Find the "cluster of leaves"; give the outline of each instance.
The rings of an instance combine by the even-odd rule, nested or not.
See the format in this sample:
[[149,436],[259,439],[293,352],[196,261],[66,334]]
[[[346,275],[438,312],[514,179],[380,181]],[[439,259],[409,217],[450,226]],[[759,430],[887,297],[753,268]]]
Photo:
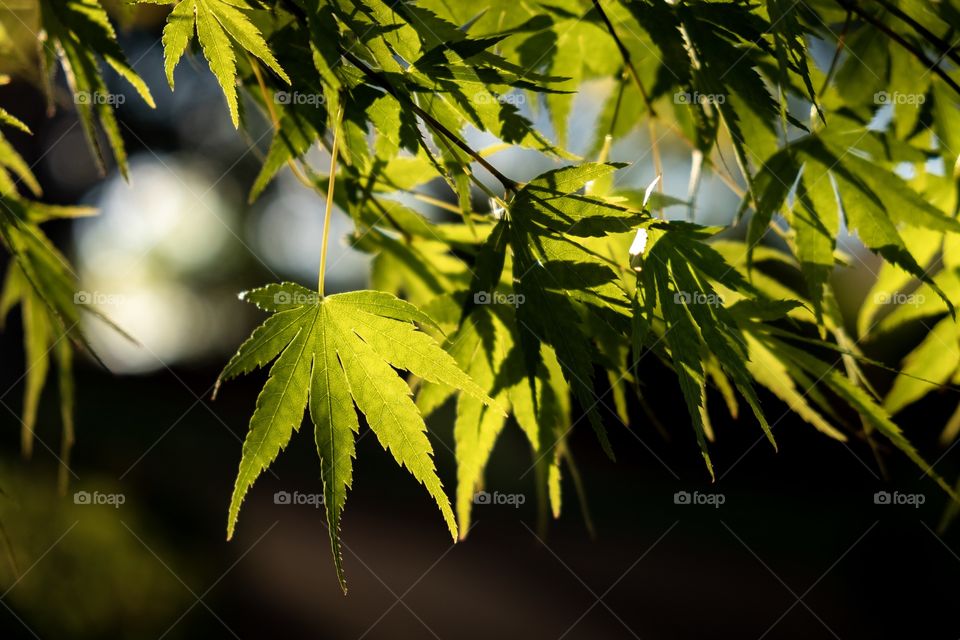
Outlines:
[[[81,330],[81,312],[88,312],[110,322],[78,297],[79,287],[75,270],[39,227],[47,221],[93,215],[91,208],[48,205],[36,200],[42,196],[41,186],[26,161],[0,131],[0,241],[11,257],[0,292],[0,327],[13,307],[21,306],[25,356],[21,448],[24,456],[29,457],[33,450],[38,409],[52,359],[56,361],[62,430],[58,487],[64,493],[68,485],[70,452],[74,439],[73,348],[79,349],[96,359]],[[122,136],[101,66],[103,60],[133,87],[151,107],[155,105],[148,88],[125,59],[106,9],[96,0],[44,1],[33,10],[39,33],[36,40],[37,74],[26,74],[40,85],[51,113],[63,100],[54,81],[58,65],[62,67],[70,96],[98,167],[105,172],[106,157],[97,128],[98,122],[105,134],[120,172],[126,177],[127,165]],[[20,120],[0,108],[0,125],[31,134],[30,129]],[[0,49],[8,54],[21,49],[5,27],[0,30]],[[34,33],[18,14],[17,23]],[[17,14],[13,7],[5,12]],[[2,84],[11,79],[4,75]]]
[[[766,389],[812,426],[832,439],[882,437],[906,454],[956,499],[952,489],[917,452],[889,416],[942,384],[960,381],[960,355],[954,305],[960,298],[956,213],[960,119],[957,53],[949,44],[960,14],[957,0],[929,2],[634,0],[560,0],[550,3],[361,0],[156,0],[171,7],[163,32],[166,75],[172,90],[176,66],[195,40],[222,88],[232,123],[241,128],[266,115],[275,133],[249,198],[255,199],[284,166],[354,221],[353,246],[373,255],[372,290],[324,296],[322,267],[318,293],[286,282],[248,292],[245,298],[271,314],[227,364],[220,381],[272,364],[251,421],[229,510],[228,535],[232,536],[244,495],[300,427],[306,408],[313,423],[337,574],[345,590],[338,533],[363,416],[368,428],[434,498],[454,538],[469,530],[471,504],[498,436],[513,421],[533,449],[538,484],[558,517],[563,469],[575,470],[567,441],[582,416],[612,459],[609,418],[631,429],[630,397],[644,405],[641,360],[651,354],[674,372],[709,474],[714,474],[708,444],[715,437],[706,400],[714,389],[735,417],[742,398],[774,447],[776,425],[758,390]],[[14,180],[37,189],[22,160],[4,143],[3,240],[15,256],[1,307],[23,302],[29,359],[65,334],[79,341],[68,273],[36,224],[62,212],[19,197]],[[106,91],[97,59],[112,65],[152,105],[150,93],[124,60],[98,0],[45,0],[41,19],[49,38],[42,57],[47,69],[59,54],[72,93]],[[691,153],[690,190],[682,198],[618,187],[610,146],[644,124],[658,170],[660,137],[669,134]],[[901,326],[942,316],[883,399],[862,370],[861,342]],[[845,326],[830,283],[833,270],[858,258],[837,243],[844,229],[884,260],[872,296],[861,310],[856,337]],[[672,205],[694,211],[702,172],[715,173],[743,198],[736,220],[751,212],[745,237],[655,214]],[[471,127],[564,164],[524,183],[505,175],[463,136]],[[453,508],[437,476],[424,418],[455,395],[457,484]],[[608,88],[585,160],[565,149],[574,96],[588,80]],[[124,148],[113,111],[97,103],[77,107],[97,157],[96,113],[123,172]],[[434,223],[407,202],[437,202],[425,188],[445,188],[461,222]],[[340,168],[325,175],[307,163],[306,153],[320,145]],[[32,430],[32,409],[46,366],[28,379],[25,430]],[[914,304],[890,310],[876,302],[918,287]],[[824,66],[811,61],[813,44],[832,54]],[[532,117],[545,108],[551,131],[534,126]],[[475,192],[489,196],[489,211],[475,210]],[[960,430],[960,409],[944,433],[952,439]],[[68,372],[69,350],[54,351]],[[313,96],[310,100],[279,100],[282,94]],[[851,424],[840,405],[860,416]]]

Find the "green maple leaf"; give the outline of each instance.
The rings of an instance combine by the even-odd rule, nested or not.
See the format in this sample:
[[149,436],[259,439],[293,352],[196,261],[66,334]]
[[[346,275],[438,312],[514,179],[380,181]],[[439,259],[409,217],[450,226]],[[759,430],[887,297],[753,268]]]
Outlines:
[[454,514],[435,469],[425,423],[411,396],[411,389],[394,369],[405,370],[425,380],[458,389],[490,405],[493,401],[428,334],[418,330],[414,323],[433,324],[431,319],[414,305],[379,291],[359,291],[322,297],[298,285],[283,282],[246,293],[245,299],[274,314],[255,330],[222,371],[217,384],[276,360],[257,402],[244,445],[236,483],[229,508],[227,538],[232,537],[242,501],[258,476],[271,464],[301,425],[304,410],[308,405],[320,459],[327,519],[337,574],[342,588],[346,590],[340,546],[340,521],[348,490],[352,484],[355,437],[360,428],[354,405],[362,412],[381,445],[425,487],[437,504],[454,540],[458,531]]
[[[21,182],[37,196],[41,193],[40,185],[26,162],[0,133],[0,245],[12,254],[0,291],[0,331],[4,328],[6,317],[15,306],[20,305],[25,355],[24,392],[21,425],[21,451],[26,458],[32,455],[40,399],[50,371],[51,354],[56,363],[62,428],[58,484],[61,495],[66,493],[69,480],[69,461],[74,438],[74,391],[72,343],[93,355],[80,328],[80,311],[75,294],[77,285],[75,273],[65,258],[44,234],[39,225],[49,220],[88,216],[96,212],[91,208],[50,205],[20,197],[17,183]],[[0,121],[30,132],[25,126],[0,108]]]
[[74,96],[80,123],[101,173],[105,170],[104,152],[96,131],[95,121],[99,120],[121,173],[127,178],[127,159],[121,131],[114,111],[113,100],[105,99],[111,96],[100,68],[99,59],[103,60],[135,89],[147,105],[153,108],[155,104],[148,87],[126,60],[106,10],[97,0],[44,0],[40,3],[42,28],[55,46],[42,46],[42,63],[46,80],[44,87],[50,108],[54,107],[51,70],[59,57],[69,87]]
[[[28,164],[0,131],[0,194],[8,196],[14,196],[18,195],[17,181],[22,182],[35,195],[39,196],[42,191],[40,185]],[[31,133],[28,127],[16,118],[0,108],[0,124],[11,126],[27,133]]]
[[931,328],[924,340],[903,360],[904,369],[895,380],[893,386],[883,402],[884,408],[892,415],[942,385],[949,383],[960,367],[960,347],[956,325],[952,318],[946,317]]
[[[852,381],[837,367],[810,354],[807,349],[798,348],[774,336],[783,333],[769,326],[754,325],[754,336],[779,358],[804,374],[805,383],[811,388],[815,385],[822,385],[855,409],[863,420],[886,438],[920,468],[924,474],[934,480],[955,502],[960,502],[960,496],[934,469],[921,455],[896,424],[892,421],[886,408],[880,405],[866,389]],[[805,342],[821,346],[829,346],[814,339]],[[795,337],[786,333],[785,338]]]
[[625,232],[649,216],[642,211],[630,209],[584,194],[585,187],[592,181],[608,178],[622,165],[588,163],[549,171],[538,176],[522,187],[510,202],[507,216],[496,225],[480,252],[467,308],[474,294],[495,289],[504,267],[503,252],[508,245],[512,251],[515,289],[523,301],[516,310],[519,344],[532,392],[541,362],[541,344],[554,348],[564,376],[585,412],[605,452],[614,457],[597,405],[593,384],[594,349],[580,316],[581,312],[596,314],[605,324],[625,329],[629,326],[629,302],[624,291],[616,283],[617,275],[603,258],[580,245],[574,238],[600,236],[608,232]]
[[[21,449],[24,456],[31,456],[35,438],[34,434],[42,393],[51,369],[51,358],[56,362],[62,425],[62,441],[60,454],[59,487],[62,494],[67,490],[70,453],[74,437],[74,386],[71,347],[76,346],[96,358],[80,328],[82,309],[112,323],[94,309],[78,305],[76,276],[65,257],[56,249],[38,225],[53,218],[70,218],[93,214],[89,208],[46,205],[7,194],[0,195],[0,245],[12,254],[0,291],[0,330],[12,308],[20,304],[23,330],[25,361],[23,410],[21,421]],[[1,182],[11,182],[9,176],[0,170]]]
[[[830,134],[827,130],[794,140],[768,159],[756,177],[758,208],[748,227],[748,244],[753,248],[764,235],[773,216],[785,207],[792,185],[797,184],[797,206],[788,214],[796,235],[796,252],[808,282],[810,297],[820,318],[824,285],[833,266],[833,257],[841,215],[850,231],[855,232],[866,247],[878,254],[886,261],[930,286],[953,313],[952,301],[923,267],[916,252],[905,241],[903,227],[931,230],[946,237],[960,233],[960,223],[945,214],[892,171],[878,163],[883,140],[873,134],[856,131],[855,146],[849,146],[845,134]],[[869,150],[877,160],[866,160],[852,151]]]
[[[634,321],[649,326],[657,299],[665,327],[663,337],[670,350],[670,355],[708,472],[713,476],[714,472],[707,445],[709,425],[705,411],[706,353],[715,357],[723,376],[728,376],[749,405],[771,444],[776,448],[776,442],[760,405],[747,364],[749,360],[746,342],[722,295],[714,287],[714,282],[728,290],[745,296],[757,305],[767,306],[750,283],[725,262],[724,258],[703,241],[710,236],[709,230],[692,224],[656,222],[650,226],[650,237],[639,277],[645,293],[643,313],[636,316]],[[639,325],[634,331],[643,335],[648,330]]]
[[[168,16],[162,39],[164,48],[166,77],[172,90],[174,86],[174,69],[186,51],[187,47],[195,32],[211,69],[223,89],[234,127],[239,126],[239,110],[236,86],[237,70],[236,53],[248,52],[262,61],[289,85],[291,80],[278,62],[260,31],[247,14],[235,3],[222,0],[180,0]],[[143,0],[160,4],[172,4],[171,0]]]
[[[543,358],[535,383],[536,397],[528,383],[519,345],[514,310],[504,305],[477,306],[468,318],[448,338],[444,346],[457,362],[501,407],[509,408],[517,424],[527,437],[537,461],[538,474],[550,483],[550,504],[555,517],[559,517],[560,505],[559,444],[563,441],[570,417],[565,415],[560,397],[568,394],[552,349],[542,344]],[[482,488],[484,472],[500,434],[507,423],[507,417],[494,406],[487,406],[475,397],[463,394],[457,399],[454,429],[455,452],[458,464],[455,505],[463,539],[469,529],[475,492]],[[417,403],[424,415],[428,415],[444,403],[453,391],[438,385],[425,385],[418,394]],[[562,393],[554,389],[559,383]]]

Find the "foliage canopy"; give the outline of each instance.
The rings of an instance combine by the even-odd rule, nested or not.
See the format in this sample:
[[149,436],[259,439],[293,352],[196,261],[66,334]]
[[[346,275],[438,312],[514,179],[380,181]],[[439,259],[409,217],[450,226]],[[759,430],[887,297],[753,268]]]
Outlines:
[[[248,197],[255,200],[285,166],[307,187],[327,196],[327,222],[334,206],[354,223],[353,245],[373,256],[372,290],[324,296],[325,237],[318,290],[280,282],[244,294],[269,315],[225,367],[218,383],[271,364],[250,423],[229,512],[228,536],[233,534],[244,495],[299,428],[306,409],[313,424],[337,575],[345,590],[338,537],[362,417],[383,447],[429,491],[454,538],[469,530],[472,500],[498,435],[512,420],[525,433],[554,516],[559,516],[562,474],[572,463],[568,434],[584,418],[609,457],[615,457],[601,405],[611,394],[623,428],[633,428],[627,403],[644,396],[641,361],[651,355],[673,370],[709,475],[714,473],[708,446],[714,435],[706,402],[709,388],[717,390],[734,416],[743,400],[766,438],[777,447],[766,389],[819,432],[842,442],[851,434],[886,439],[957,499],[955,492],[916,450],[891,417],[935,388],[960,381],[955,305],[960,301],[958,187],[960,176],[960,57],[950,43],[960,19],[957,0],[764,0],[559,0],[546,4],[498,0],[480,2],[353,0],[156,0],[170,9],[162,35],[166,77],[173,90],[177,64],[190,50],[203,57],[221,87],[232,125],[243,128],[265,116],[274,124],[273,139]],[[22,446],[28,455],[51,355],[58,365],[65,461],[73,438],[72,345],[87,352],[73,270],[40,229],[45,221],[93,212],[41,204],[41,187],[21,155],[0,135],[0,238],[12,257],[0,298],[0,317],[21,304],[27,357]],[[124,141],[101,69],[106,62],[152,107],[152,93],[123,56],[110,17],[98,0],[39,0],[37,74],[52,110],[60,66],[96,162],[106,167],[101,128],[118,169],[126,176]],[[677,196],[619,185],[615,144],[635,145],[639,129],[648,147],[635,163],[662,172],[660,138],[683,143],[691,156],[689,190]],[[837,242],[847,231],[884,260],[852,333],[842,319],[829,276],[860,258]],[[862,356],[860,345],[912,322],[936,322],[884,396],[873,388],[862,368],[884,365]],[[424,417],[456,397],[455,450],[458,466],[452,507],[435,469]],[[471,130],[554,159],[558,167],[524,182],[496,168],[495,147],[477,150],[466,142]],[[706,227],[692,222],[703,174],[715,174],[742,198],[727,227]],[[584,150],[571,151],[568,136],[575,100],[587,81],[604,89],[595,129]],[[444,184],[460,222],[436,223],[405,202],[436,202],[423,189]],[[327,174],[308,164],[305,154],[319,145],[333,158]],[[916,288],[918,303],[889,308],[886,302]],[[22,121],[0,109],[0,124],[27,131]],[[960,408],[943,433],[948,441],[960,433]],[[860,415],[859,425],[845,420],[841,405]],[[490,205],[476,209],[473,195],[483,192]]]

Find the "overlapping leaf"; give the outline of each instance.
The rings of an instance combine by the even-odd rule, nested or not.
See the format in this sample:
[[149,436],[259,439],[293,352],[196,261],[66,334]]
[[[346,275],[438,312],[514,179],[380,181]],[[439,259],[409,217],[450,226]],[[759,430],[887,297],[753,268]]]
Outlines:
[[[841,213],[848,229],[857,234],[864,244],[888,261],[931,286],[949,306],[951,302],[907,246],[899,230],[902,225],[931,229],[940,233],[960,233],[960,222],[946,215],[916,192],[894,173],[841,146],[837,138],[811,134],[791,143],[768,160],[757,176],[758,208],[750,223],[748,241],[753,247],[764,234],[773,216],[785,206],[787,197],[796,185],[798,203],[791,216],[796,234],[797,252],[810,283],[810,296],[818,306],[822,298],[822,286],[832,266]],[[871,133],[864,131],[857,140],[861,147],[869,145]]]
[[74,394],[72,349],[74,344],[90,352],[80,328],[80,310],[76,303],[78,294],[76,279],[69,264],[39,228],[38,223],[50,218],[90,214],[89,210],[65,207],[50,207],[8,196],[0,196],[0,242],[12,255],[0,295],[0,327],[12,308],[20,304],[24,339],[25,366],[23,407],[21,418],[21,450],[29,458],[33,448],[40,400],[50,369],[51,359],[55,360],[58,370],[60,413],[62,428],[60,457],[59,486],[62,493],[66,491],[69,478],[69,460],[74,438]]
[[891,419],[888,412],[876,402],[869,392],[849,379],[837,366],[839,358],[833,363],[825,361],[810,353],[807,348],[799,348],[778,337],[775,333],[755,325],[754,337],[763,342],[766,347],[788,362],[802,374],[798,377],[805,387],[812,390],[818,386],[823,386],[852,407],[871,428],[875,429],[910,459],[928,476],[936,482],[955,502],[960,500],[954,490],[917,451],[900,429]]
[[757,293],[740,274],[702,240],[707,234],[691,225],[658,223],[651,228],[651,239],[644,255],[640,276],[646,298],[634,321],[644,323],[645,327],[634,328],[636,333],[644,334],[649,330],[655,307],[660,311],[664,322],[663,337],[670,350],[670,356],[708,471],[713,475],[713,467],[707,447],[707,431],[703,416],[705,397],[706,371],[704,363],[710,353],[750,406],[771,443],[776,444],[753,386],[753,377],[748,367],[749,355],[745,339],[735,319],[726,308],[727,303],[711,282],[717,282],[732,291],[758,297]]
[[[643,212],[629,209],[578,193],[588,182],[612,173],[618,166],[586,164],[547,172],[526,184],[510,202],[509,219],[500,222],[501,231],[495,229],[490,238],[502,237],[512,251],[515,291],[524,297],[516,312],[521,347],[528,376],[533,381],[540,365],[540,344],[545,343],[554,349],[564,375],[609,456],[614,456],[600,414],[593,386],[594,349],[578,314],[585,310],[622,329],[628,327],[629,302],[610,264],[575,241],[576,236],[591,236],[606,231],[623,232],[647,216]],[[499,281],[499,268],[493,268],[493,282]],[[488,245],[487,253],[503,250],[495,245]]]
[[[551,381],[551,363],[556,367],[556,359],[549,347],[543,346],[544,364],[536,380],[536,396],[532,393],[519,347],[514,308],[505,302],[511,294],[500,290],[501,302],[477,306],[459,328],[450,335],[444,346],[460,365],[500,406],[509,410],[529,441],[535,457],[539,475],[551,485],[549,498],[553,513],[559,515],[560,450],[569,418],[556,389],[557,384],[561,385],[560,397],[569,393],[556,368]],[[507,422],[507,416],[472,396],[461,394],[457,399],[454,432],[456,457],[458,461],[458,476],[455,504],[462,537],[470,529],[471,513],[476,491],[483,487],[484,471],[497,439]],[[452,388],[427,384],[420,393],[417,402],[425,414],[433,411],[453,392]]]

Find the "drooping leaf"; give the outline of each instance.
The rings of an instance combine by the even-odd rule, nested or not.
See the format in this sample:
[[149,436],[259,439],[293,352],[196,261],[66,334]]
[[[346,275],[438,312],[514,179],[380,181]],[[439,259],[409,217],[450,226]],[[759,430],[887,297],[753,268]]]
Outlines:
[[735,318],[726,307],[727,302],[711,283],[711,279],[733,292],[757,295],[753,287],[725,262],[721,256],[700,240],[705,232],[692,225],[674,224],[656,224],[651,231],[652,237],[644,258],[640,279],[649,295],[644,306],[635,310],[649,326],[655,305],[662,315],[664,324],[663,338],[670,350],[670,357],[709,473],[713,476],[713,469],[707,446],[708,423],[704,419],[706,371],[703,363],[712,355],[751,408],[772,445],[776,444],[753,386],[754,380],[748,368],[749,354],[745,340]]
[[762,339],[769,349],[788,359],[807,374],[813,377],[813,384],[821,383],[853,407],[868,424],[879,432],[916,464],[923,472],[937,483],[954,501],[960,501],[953,489],[932,467],[917,451],[900,429],[890,418],[886,410],[877,403],[866,390],[854,383],[837,368],[802,349],[797,348],[781,340],[765,335]]
[[523,297],[517,308],[521,347],[528,374],[533,381],[540,362],[540,344],[548,344],[554,349],[565,377],[593,427],[606,453],[613,458],[613,453],[597,407],[597,397],[592,387],[594,354],[579,317],[582,305],[586,312],[599,314],[606,322],[619,324],[625,329],[628,300],[609,264],[574,241],[571,236],[592,235],[602,228],[623,232],[647,216],[642,212],[611,205],[600,199],[577,195],[576,191],[592,179],[608,174],[613,169],[600,165],[582,165],[548,172],[534,179],[518,192],[510,204],[507,232],[513,256],[513,269],[516,292]]
[[227,0],[179,0],[169,15],[163,34],[166,76],[170,87],[174,88],[174,69],[186,50],[195,31],[211,70],[216,77],[225,96],[232,121],[235,127],[239,127],[239,108],[236,88],[238,55],[248,53],[260,60],[289,85],[290,79],[275,57],[262,34],[246,12]]
[[359,428],[354,406],[363,414],[382,446],[424,486],[439,507],[451,534],[456,539],[457,527],[454,515],[436,472],[426,428],[406,383],[396,373],[405,370],[462,391],[499,411],[491,399],[430,336],[417,330],[411,322],[424,320],[424,314],[413,306],[380,292],[365,291],[319,297],[294,284],[285,283],[250,292],[245,297],[275,312],[243,345],[221,374],[221,381],[275,361],[251,419],[229,511],[227,533],[232,538],[242,502],[255,480],[276,458],[299,427],[308,404],[321,464],[328,523],[338,576],[345,590],[339,540],[340,517],[352,478],[352,460],[355,454],[354,436]]
[[30,458],[34,446],[39,406],[50,369],[51,353],[56,361],[58,372],[60,415],[62,426],[60,455],[59,488],[61,495],[66,493],[70,473],[69,460],[74,438],[74,403],[72,353],[68,333],[25,277],[18,262],[13,262],[9,265],[0,294],[0,328],[13,307],[20,304],[24,341],[24,390],[21,420],[21,450],[24,457]]
[[[43,56],[52,57],[52,51],[57,51],[73,96],[83,130],[101,172],[105,171],[105,155],[101,148],[96,128],[97,119],[106,135],[121,173],[127,178],[127,164],[125,147],[114,109],[119,102],[114,94],[110,93],[99,66],[99,59],[103,60],[135,89],[143,100],[153,109],[155,104],[148,87],[128,63],[116,39],[116,34],[106,11],[97,0],[78,0],[67,2],[60,0],[42,0],[40,4],[42,25],[55,47],[48,44],[43,50]],[[48,101],[51,109],[53,105],[51,86],[46,86]]]
[[944,318],[933,327],[921,343],[904,360],[902,373],[895,379],[893,386],[883,402],[884,409],[892,415],[937,388],[936,384],[945,384],[955,375],[960,366],[960,343],[958,339],[957,327],[952,318]]

